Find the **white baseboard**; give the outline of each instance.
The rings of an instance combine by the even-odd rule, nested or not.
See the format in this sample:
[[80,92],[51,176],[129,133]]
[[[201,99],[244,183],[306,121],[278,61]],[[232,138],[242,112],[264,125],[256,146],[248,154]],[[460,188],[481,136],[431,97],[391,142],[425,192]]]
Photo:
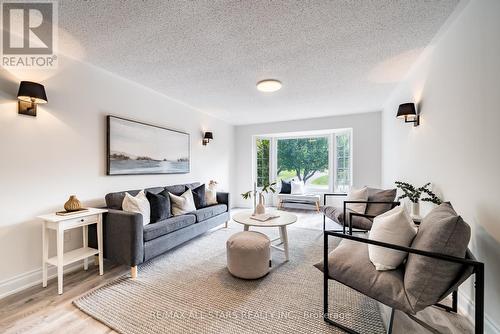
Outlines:
[[[474,323],[474,310],[475,312],[474,303],[469,299],[470,298],[459,291],[458,300],[458,309],[459,313],[467,317],[471,323]],[[489,334],[500,334],[500,325],[495,322],[486,312],[485,314],[484,321],[484,333]]]
[[[0,299],[34,286],[42,284],[42,268],[40,268],[18,275],[0,282]],[[64,269],[65,274],[79,269],[83,270],[83,260],[67,265]],[[49,266],[48,271],[48,279],[51,279],[57,276],[56,266]],[[90,259],[89,261],[91,264],[92,262]]]

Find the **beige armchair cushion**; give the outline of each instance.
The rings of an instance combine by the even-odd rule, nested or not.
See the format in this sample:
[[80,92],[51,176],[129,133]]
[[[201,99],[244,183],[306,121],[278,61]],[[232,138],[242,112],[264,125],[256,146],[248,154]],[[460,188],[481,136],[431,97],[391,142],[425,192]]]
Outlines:
[[[337,223],[341,225],[345,225],[348,226],[348,224],[344,218],[343,213],[343,208],[334,207],[330,206],[324,206],[320,208],[325,215],[325,216]],[[352,223],[352,227],[358,229],[369,230],[372,226],[372,220],[368,218],[360,216],[353,216]],[[347,209],[346,211],[347,217],[349,214],[352,210]],[[349,217],[346,218],[349,219]]]
[[[463,265],[414,254],[409,254],[407,261],[404,279],[404,283],[409,300],[415,310],[418,311],[439,301],[454,283],[459,279],[464,269]],[[464,258],[466,254],[471,233],[470,228],[454,210],[450,203],[443,203],[435,208],[425,217],[420,225],[418,232],[410,247],[422,250]]]
[[[409,313],[414,314],[405,293],[403,279],[404,274],[402,266],[395,270],[387,271],[377,271],[374,266],[370,261],[368,253],[368,245],[360,242],[343,239],[337,248],[328,254],[328,267],[329,277],[366,295],[387,305]],[[315,265],[319,270],[323,271],[323,260]]]
[[[368,188],[368,201],[373,202],[394,202],[396,197],[397,191],[396,189],[392,189],[384,190],[372,188]],[[368,203],[366,209],[366,215],[377,216],[385,212],[390,210],[392,208],[392,204],[372,204]]]
[[[360,188],[362,189],[351,188],[348,197],[345,201],[367,201],[368,199],[368,188],[366,187]],[[367,205],[366,203],[347,203],[346,208],[358,213],[365,214],[366,209]]]

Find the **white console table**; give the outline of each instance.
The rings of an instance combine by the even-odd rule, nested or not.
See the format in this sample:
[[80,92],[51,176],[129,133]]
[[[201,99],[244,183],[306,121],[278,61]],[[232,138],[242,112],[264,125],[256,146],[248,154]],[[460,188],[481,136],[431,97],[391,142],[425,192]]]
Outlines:
[[[47,287],[47,277],[48,263],[57,267],[58,287],[58,294],[63,294],[63,270],[64,266],[84,259],[84,269],[88,270],[88,258],[98,254],[99,270],[99,274],[103,276],[103,246],[102,223],[102,214],[108,211],[105,209],[100,209],[90,208],[86,211],[71,215],[61,216],[54,213],[37,217],[43,220],[42,236],[43,250],[42,248],[43,260],[42,264],[43,278],[43,287]],[[83,247],[64,253],[64,231],[66,230],[83,227]],[[88,225],[97,224],[97,229],[98,249],[88,247]],[[49,249],[49,230],[55,230],[57,238],[57,255],[50,258],[48,257]]]

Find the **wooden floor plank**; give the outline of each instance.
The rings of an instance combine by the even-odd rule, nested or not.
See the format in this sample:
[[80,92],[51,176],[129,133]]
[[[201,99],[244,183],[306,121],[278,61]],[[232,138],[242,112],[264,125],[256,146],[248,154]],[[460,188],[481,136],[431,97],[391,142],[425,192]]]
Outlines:
[[129,271],[127,267],[115,265],[105,262],[104,276],[98,276],[98,268],[90,265],[88,271],[78,270],[64,276],[64,292],[61,296],[57,294],[57,279],[49,280],[47,287],[35,286],[0,300],[0,333],[97,333],[115,333],[113,330],[77,309],[72,303],[73,300],[98,287],[123,275],[127,275]]

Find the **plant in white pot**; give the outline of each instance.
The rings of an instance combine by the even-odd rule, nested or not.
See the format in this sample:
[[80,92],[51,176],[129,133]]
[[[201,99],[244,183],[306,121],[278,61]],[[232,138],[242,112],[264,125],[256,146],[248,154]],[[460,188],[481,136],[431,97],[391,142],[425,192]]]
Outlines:
[[[431,202],[437,205],[441,204],[442,202],[429,188],[432,183],[427,183],[423,186],[418,188],[406,182],[396,181],[395,183],[397,187],[402,190],[403,194],[397,198],[399,200],[407,198],[411,201],[412,205],[411,215],[416,218],[420,218],[420,201],[427,202]],[[423,193],[428,197],[421,198]]]
[[274,193],[276,192],[275,186],[277,182],[271,182],[273,183],[268,183],[264,184],[261,190],[259,191],[256,190],[256,186],[254,186],[254,190],[251,190],[241,194],[241,196],[245,199],[251,198],[253,193],[254,199],[256,199],[258,194],[259,203],[256,205],[254,205],[254,214],[264,214],[265,212],[265,199],[263,194],[271,192]]

